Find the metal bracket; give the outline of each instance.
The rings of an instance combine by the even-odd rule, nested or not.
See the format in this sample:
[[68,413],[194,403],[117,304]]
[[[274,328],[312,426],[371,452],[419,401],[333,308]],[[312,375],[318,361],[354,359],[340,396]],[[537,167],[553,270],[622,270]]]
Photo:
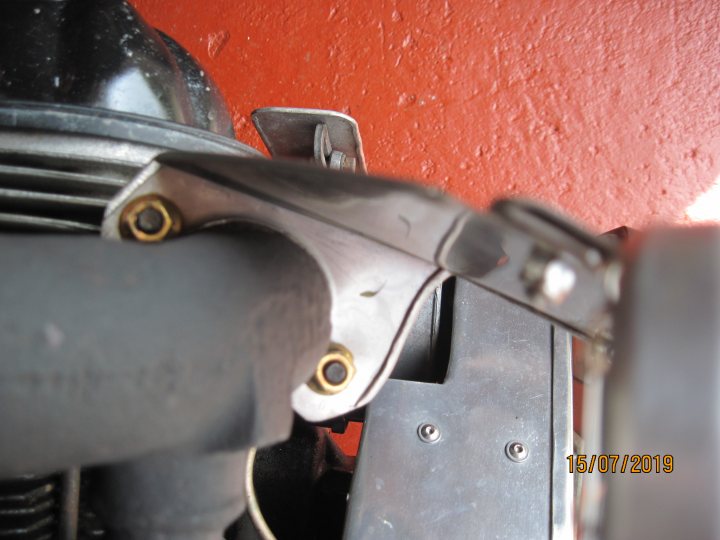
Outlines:
[[618,260],[614,249],[546,210],[526,203],[504,202],[495,213],[481,214],[434,190],[396,181],[367,177],[359,181],[355,174],[276,161],[187,154],[166,154],[157,158],[108,205],[102,228],[104,237],[123,238],[125,208],[139,198],[153,194],[173,204],[183,225],[183,233],[224,222],[245,221],[259,223],[287,234],[313,254],[325,271],[333,293],[332,341],[348,349],[355,361],[355,377],[341,392],[322,395],[304,384],[292,394],[296,411],[310,421],[337,417],[369,402],[390,374],[415,317],[422,306],[422,299],[452,272],[586,336],[607,338],[607,312],[614,299],[606,286]]
[[114,200],[108,208],[102,230],[106,238],[121,239],[123,210],[129,202],[154,194],[171,201],[181,216],[185,233],[212,225],[234,221],[247,221],[261,224],[283,232],[309,251],[325,271],[332,294],[332,342],[340,344],[352,352],[356,375],[342,391],[334,394],[320,393],[305,384],[293,391],[292,400],[295,410],[309,421],[320,421],[339,416],[368,403],[390,375],[417,312],[422,306],[424,299],[449,275],[435,265],[368,239],[361,235],[332,226],[243,191],[212,174],[194,174],[174,164],[172,158],[164,158],[152,164]]
[[358,125],[352,117],[335,111],[297,108],[268,107],[255,110],[252,114],[253,122],[264,143],[273,157],[312,160],[318,165],[338,170],[366,172],[366,167]]

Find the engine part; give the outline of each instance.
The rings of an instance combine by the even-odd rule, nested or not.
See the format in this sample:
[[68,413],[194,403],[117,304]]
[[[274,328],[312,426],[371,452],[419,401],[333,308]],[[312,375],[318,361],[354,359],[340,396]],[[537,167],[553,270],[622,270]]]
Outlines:
[[[145,24],[123,0],[7,1],[0,22],[0,321],[0,428],[10,434],[0,441],[0,536],[33,538],[236,539],[284,537],[347,538],[518,536],[565,538],[572,534],[571,485],[564,458],[571,453],[570,330],[610,355],[616,338],[622,364],[609,383],[607,445],[641,451],[633,434],[688,459],[701,459],[658,429],[657,411],[664,411],[673,430],[713,448],[715,432],[702,433],[646,386],[651,381],[671,396],[682,376],[673,360],[700,348],[706,363],[689,368],[682,394],[701,393],[686,406],[695,420],[712,407],[713,371],[718,355],[716,335],[717,232],[666,233],[668,243],[650,240],[638,255],[622,251],[612,237],[596,237],[555,213],[525,200],[500,201],[487,213],[479,213],[433,190],[364,175],[366,168],[357,122],[339,112],[269,107],[255,111],[252,119],[272,156],[304,163],[264,160],[259,152],[231,139],[230,116],[214,83],[179,44]],[[634,485],[612,479],[604,532],[599,504],[586,534],[640,535],[639,523],[660,506],[671,516],[660,480]],[[352,416],[366,421],[358,459],[342,454],[321,423],[336,429]],[[684,519],[662,522],[659,538],[691,519],[700,535],[718,531],[706,508],[680,504]],[[674,487],[689,502],[688,485],[715,502],[716,476],[687,467]],[[677,338],[677,309],[689,326],[696,304],[702,321]],[[683,260],[702,261],[687,277]],[[638,402],[630,414],[616,406]]]
[[[341,393],[316,393],[309,384],[298,387],[293,396],[293,408],[308,421],[320,421],[340,416],[369,402],[388,378],[423,301],[451,271],[561,321],[572,328],[601,339],[607,336],[607,310],[615,300],[609,287],[617,256],[611,243],[596,238],[542,208],[523,202],[499,202],[492,214],[480,214],[432,190],[371,177],[358,178],[353,174],[285,163],[220,156],[165,154],[154,161],[108,205],[103,226],[104,237],[123,239],[123,215],[140,198],[158,195],[174,204],[188,232],[217,222],[254,221],[289,235],[314,254],[327,273],[333,296],[331,340],[352,352],[357,373]],[[527,279],[528,268],[543,268],[551,261],[562,262],[564,269],[574,274],[574,286],[563,302],[549,301],[537,294],[534,281]]]
[[[169,37],[151,28],[126,1],[118,0],[3,0],[3,16],[0,20],[0,51],[2,67],[0,82],[0,100],[70,105],[114,111],[174,122],[226,136],[233,136],[230,116],[216,85],[183,48]],[[161,143],[167,138],[162,136],[152,140],[153,144]],[[71,133],[74,127],[69,123],[65,128]]]
[[257,151],[226,136],[232,134],[230,115],[214,82],[178,44],[150,28],[126,1],[114,0],[39,0],[34,2],[3,0],[0,26],[0,227],[25,230],[97,231],[107,202],[153,157],[166,150],[193,151],[259,156]]
[[10,537],[24,539],[43,539],[50,540],[53,536],[52,531],[57,527],[59,520],[58,511],[61,482],[58,475],[43,476],[31,475],[24,475],[11,479],[7,479],[0,482],[0,538]]
[[159,454],[133,461],[103,468],[100,474],[98,491],[99,513],[104,519],[111,537],[132,540],[159,540],[168,538],[194,540],[216,540],[222,538],[225,530],[241,513],[245,506],[244,477],[247,457],[245,452],[223,452],[201,455]]
[[96,109],[65,105],[5,102],[0,104],[0,224],[4,229],[79,232],[98,232],[106,206],[114,195],[131,180],[138,171],[155,156],[166,150],[194,151],[201,148],[208,152],[256,155],[255,151],[224,137],[164,121]]
[[[0,499],[0,514],[9,513],[14,520],[4,532],[68,539],[98,537],[105,526],[112,535],[146,538],[167,533],[168,524],[157,519],[183,507],[173,518],[175,528],[206,515],[205,533],[216,536],[243,510],[242,471],[245,455],[241,452],[223,469],[208,465],[220,450],[233,450],[288,436],[292,417],[288,390],[306,381],[326,347],[328,327],[328,296],[322,272],[303,250],[277,235],[256,230],[237,235],[207,235],[161,246],[176,255],[160,256],[129,244],[106,258],[100,238],[51,236],[33,237],[34,249],[26,236],[2,235],[3,307],[21,301],[25,317],[3,308],[2,352],[19,362],[2,363],[0,378],[3,430],[13,434],[0,444],[2,475],[53,470],[83,464],[83,489],[78,489],[77,467],[55,477],[74,478],[74,482],[48,483],[53,505],[43,504],[45,516],[31,500],[27,522],[21,521],[8,498]],[[233,140],[229,114],[214,83],[178,44],[148,27],[125,1],[4,2],[0,23],[3,57],[0,93],[0,226],[6,231],[98,232],[106,203],[153,157],[168,150],[259,156],[259,152]],[[215,341],[215,355],[185,325],[202,320],[210,338],[248,335],[262,356],[272,388],[262,389],[263,370],[252,366],[253,375],[240,373],[248,351]],[[171,472],[144,459],[92,472],[87,466],[137,457],[165,449],[161,463],[175,463]],[[239,288],[237,278],[262,264],[271,292],[258,282],[245,281]],[[210,493],[188,492],[184,500],[172,489],[191,478],[198,487],[204,480]],[[296,304],[302,319],[293,316],[282,296],[313,295],[312,305]],[[264,316],[282,325],[282,337],[255,333]],[[146,479],[167,482],[165,493],[129,479],[138,469]],[[124,490],[137,502],[131,519],[115,497]],[[225,243],[224,254],[239,258],[239,266],[204,251]],[[167,304],[168,295],[181,302],[172,284],[185,289],[189,305]],[[298,327],[320,305],[320,327]],[[227,495],[234,494],[232,507],[223,499],[217,474],[228,481]],[[101,525],[86,502],[105,503]],[[241,406],[242,394],[254,401],[256,389],[266,403]],[[254,320],[236,318],[247,311],[244,301],[253,302]],[[96,490],[88,481],[92,477],[114,479]],[[157,350],[172,335],[177,336],[172,350]],[[214,259],[225,278],[203,265]],[[234,295],[237,305],[211,306],[213,300],[231,301]],[[213,280],[215,293],[198,284]],[[235,478],[224,473],[228,467],[239,470]],[[191,303],[202,296],[206,309]],[[214,378],[230,390],[225,396]],[[20,486],[14,479],[3,486]]]

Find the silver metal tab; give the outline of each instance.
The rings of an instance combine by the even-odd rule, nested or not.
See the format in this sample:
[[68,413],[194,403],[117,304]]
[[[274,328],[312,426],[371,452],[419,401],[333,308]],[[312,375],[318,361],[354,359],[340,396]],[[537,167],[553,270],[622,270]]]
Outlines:
[[[255,110],[252,114],[253,122],[264,143],[273,157],[317,159],[324,160],[331,157],[331,152],[324,152],[328,148],[341,153],[347,158],[355,161],[358,172],[366,172],[366,168],[361,139],[357,122],[351,117],[337,111],[298,108],[268,107]],[[327,140],[318,145],[316,133],[317,126],[326,126]],[[342,164],[341,156],[337,153],[334,158],[334,168],[344,170],[351,166]],[[322,158],[316,154],[319,149],[323,150]]]

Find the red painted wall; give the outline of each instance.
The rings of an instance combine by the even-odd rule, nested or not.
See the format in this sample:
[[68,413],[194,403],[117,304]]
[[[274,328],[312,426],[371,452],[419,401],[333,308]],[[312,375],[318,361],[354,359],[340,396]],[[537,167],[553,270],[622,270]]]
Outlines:
[[601,0],[511,1],[311,1],[239,2],[235,0],[134,0],[135,5],[151,24],[167,32],[191,51],[214,77],[231,105],[239,139],[261,147],[248,116],[255,107],[276,105],[336,109],[351,114],[359,121],[371,172],[411,177],[445,189],[477,207],[485,207],[498,196],[524,194],[555,204],[599,230],[622,225],[640,226],[655,220],[688,222],[693,217],[720,219],[720,188],[711,189],[720,173],[720,14],[716,1]]

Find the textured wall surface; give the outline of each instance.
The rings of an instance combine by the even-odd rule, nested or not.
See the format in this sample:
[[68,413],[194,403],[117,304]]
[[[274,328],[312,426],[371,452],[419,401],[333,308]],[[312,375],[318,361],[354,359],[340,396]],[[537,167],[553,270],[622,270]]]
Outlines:
[[132,0],[149,22],[174,37],[195,55],[216,80],[231,106],[238,138],[261,148],[248,115],[254,108],[273,105],[337,109],[355,116],[361,126],[370,172],[410,177],[442,188],[481,209],[500,196],[520,193],[557,205],[598,230],[624,224],[638,227],[653,221],[720,220],[720,183],[714,189],[720,170],[720,10],[714,1],[560,0],[542,2],[445,0],[342,2],[336,0],[259,2],[180,0]]

